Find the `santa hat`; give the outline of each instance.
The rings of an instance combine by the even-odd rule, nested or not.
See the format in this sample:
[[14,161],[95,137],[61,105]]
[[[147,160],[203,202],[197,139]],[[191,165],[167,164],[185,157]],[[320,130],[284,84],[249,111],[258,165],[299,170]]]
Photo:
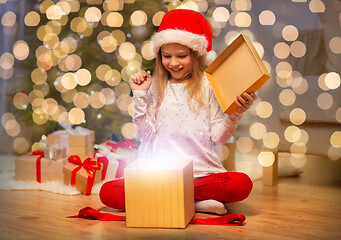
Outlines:
[[216,57],[216,53],[212,49],[212,28],[209,22],[199,13],[192,10],[182,9],[177,9],[169,11],[165,14],[162,20],[158,30],[151,38],[153,49],[155,56],[158,54],[161,46],[168,43],[179,43],[188,47],[198,53],[198,55],[203,57],[204,63],[205,65],[209,65]]

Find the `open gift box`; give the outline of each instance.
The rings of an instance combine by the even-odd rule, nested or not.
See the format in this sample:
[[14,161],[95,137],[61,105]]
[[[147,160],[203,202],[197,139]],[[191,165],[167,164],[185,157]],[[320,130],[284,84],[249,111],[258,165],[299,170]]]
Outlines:
[[223,111],[228,114],[232,114],[237,108],[237,106],[234,102],[237,96],[245,92],[254,92],[262,86],[270,77],[270,76],[266,68],[251,41],[247,36],[241,34],[207,67],[205,71],[206,76]]

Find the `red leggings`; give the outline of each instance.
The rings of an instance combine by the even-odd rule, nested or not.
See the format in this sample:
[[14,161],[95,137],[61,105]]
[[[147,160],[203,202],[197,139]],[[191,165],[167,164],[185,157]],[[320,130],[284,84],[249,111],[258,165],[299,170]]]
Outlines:
[[[223,173],[217,173],[206,176],[198,179],[194,181],[194,189],[195,199],[200,201],[203,200],[213,199],[222,202],[232,202],[241,201],[248,197],[252,189],[253,185],[252,181],[246,174],[238,172],[225,172]],[[99,194],[102,203],[109,207],[117,209],[125,209],[124,179],[118,179],[116,180],[110,181],[103,184]]]

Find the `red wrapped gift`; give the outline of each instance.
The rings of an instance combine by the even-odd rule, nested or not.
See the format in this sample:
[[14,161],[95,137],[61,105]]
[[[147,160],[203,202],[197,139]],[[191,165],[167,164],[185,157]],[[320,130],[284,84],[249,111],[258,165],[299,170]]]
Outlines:
[[[79,191],[87,195],[91,194],[91,192],[93,185],[101,181],[102,168],[102,164],[100,162],[93,159],[89,157],[80,156],[76,155],[73,155],[68,158],[68,162],[64,166],[63,171],[64,169],[64,183],[68,185],[76,186]],[[80,159],[86,159],[83,161]]]

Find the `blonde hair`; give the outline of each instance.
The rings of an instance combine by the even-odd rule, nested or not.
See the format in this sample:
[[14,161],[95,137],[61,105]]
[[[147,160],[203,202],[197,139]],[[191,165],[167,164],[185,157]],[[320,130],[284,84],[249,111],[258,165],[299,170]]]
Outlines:
[[[192,67],[188,75],[188,78],[186,82],[185,88],[188,92],[189,96],[187,102],[190,109],[197,112],[199,106],[203,105],[202,99],[203,95],[202,82],[204,73],[203,72],[205,66],[201,57],[194,51],[190,48],[190,52],[192,63]],[[168,82],[172,75],[168,71],[162,64],[161,52],[160,51],[156,57],[156,67],[153,75],[155,80],[153,84],[154,92],[156,96],[156,103],[155,110],[158,110],[162,103],[164,98],[165,90],[167,86]]]

